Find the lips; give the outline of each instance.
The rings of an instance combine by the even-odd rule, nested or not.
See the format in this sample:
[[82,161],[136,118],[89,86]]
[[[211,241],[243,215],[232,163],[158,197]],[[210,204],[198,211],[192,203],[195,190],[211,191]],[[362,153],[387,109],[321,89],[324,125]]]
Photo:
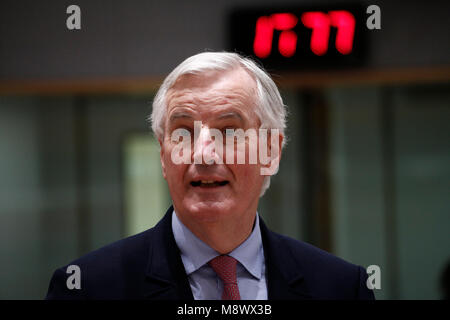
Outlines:
[[195,187],[206,188],[222,187],[228,184],[230,182],[226,180],[219,181],[215,180],[194,180],[190,182],[191,186]]

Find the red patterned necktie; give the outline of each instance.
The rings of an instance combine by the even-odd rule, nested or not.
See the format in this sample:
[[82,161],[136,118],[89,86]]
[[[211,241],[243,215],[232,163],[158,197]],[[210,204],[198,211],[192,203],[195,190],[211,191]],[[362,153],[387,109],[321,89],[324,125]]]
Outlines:
[[224,286],[222,296],[222,300],[241,300],[237,281],[236,272],[236,268],[237,260],[230,256],[226,255],[220,255],[213,259],[208,263],[213,269],[222,281]]

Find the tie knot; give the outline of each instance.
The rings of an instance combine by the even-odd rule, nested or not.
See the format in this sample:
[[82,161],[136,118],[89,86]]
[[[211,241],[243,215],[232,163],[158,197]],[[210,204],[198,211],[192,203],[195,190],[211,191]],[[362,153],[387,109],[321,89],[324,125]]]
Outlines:
[[213,269],[226,286],[226,284],[237,284],[236,275],[236,270],[237,260],[230,256],[226,255],[220,255],[213,259],[208,263]]

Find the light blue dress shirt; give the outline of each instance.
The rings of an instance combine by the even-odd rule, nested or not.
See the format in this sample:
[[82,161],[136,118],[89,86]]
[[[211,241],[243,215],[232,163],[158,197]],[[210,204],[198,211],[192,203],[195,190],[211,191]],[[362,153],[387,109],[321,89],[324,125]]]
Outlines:
[[[212,268],[207,263],[220,254],[194,235],[179,219],[174,211],[172,215],[172,228],[176,243],[181,252],[181,256],[194,298],[196,300],[221,300],[223,289],[223,283]],[[265,270],[265,261],[259,224],[259,217],[256,213],[256,221],[252,232],[248,238],[240,245],[228,254],[237,260],[237,279],[240,295],[242,300],[267,300],[267,288]]]

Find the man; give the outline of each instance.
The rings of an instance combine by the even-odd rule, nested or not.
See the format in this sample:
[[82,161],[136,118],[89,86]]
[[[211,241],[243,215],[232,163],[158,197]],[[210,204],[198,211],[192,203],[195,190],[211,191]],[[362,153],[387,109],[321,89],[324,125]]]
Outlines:
[[[161,221],[153,228],[90,253],[55,272],[49,287],[47,299],[318,299],[373,299],[373,292],[366,287],[367,274],[363,268],[353,265],[312,246],[272,232],[267,228],[257,212],[259,199],[269,186],[270,176],[276,173],[285,139],[286,111],[277,88],[269,76],[253,62],[234,53],[209,53],[192,56],[183,62],[168,75],[155,97],[151,118],[153,130],[161,146],[160,155],[163,175],[168,184],[173,204]],[[78,284],[71,283],[71,272],[67,273],[68,266],[76,266],[80,276]]]

